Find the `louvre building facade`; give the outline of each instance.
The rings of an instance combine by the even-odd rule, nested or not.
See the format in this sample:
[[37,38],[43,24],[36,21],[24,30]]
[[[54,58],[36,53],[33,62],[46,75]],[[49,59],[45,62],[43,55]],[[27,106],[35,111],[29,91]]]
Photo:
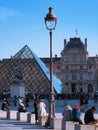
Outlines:
[[[83,44],[80,38],[75,37],[70,39],[68,42],[64,39],[64,47],[62,51],[61,52],[61,57],[56,57],[58,56],[53,57],[53,71],[54,75],[53,76],[53,80],[54,92],[56,93],[75,95],[82,93],[90,94],[88,95],[93,97],[94,91],[98,90],[98,56],[90,57],[87,48],[87,39],[85,39]],[[6,92],[10,92],[10,88],[11,84],[20,82],[24,84],[25,84],[26,92],[28,92],[34,94],[39,94],[48,95],[50,91],[50,74],[49,70],[50,64],[50,58],[38,58],[30,48],[26,45],[10,59],[4,59],[0,61],[0,91],[1,93]]]
[[61,52],[61,56],[59,60],[55,62],[54,63],[54,73],[62,82],[62,93],[66,94],[75,95],[79,95],[81,93],[89,94],[89,96],[93,96],[94,92],[94,91],[98,90],[98,56],[90,57],[87,48],[87,40],[85,37],[84,43],[82,42],[80,38],[75,37],[73,38],[69,38],[71,39],[67,42],[65,38],[64,41],[64,47],[62,51]]

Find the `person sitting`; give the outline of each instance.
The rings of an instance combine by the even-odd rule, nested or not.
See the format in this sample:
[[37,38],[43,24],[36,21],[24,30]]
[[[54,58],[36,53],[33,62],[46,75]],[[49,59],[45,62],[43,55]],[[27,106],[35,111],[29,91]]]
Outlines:
[[72,107],[70,105],[66,105],[68,106],[65,106],[63,112],[62,111],[63,121],[71,121],[72,119]]
[[93,106],[92,108],[87,111],[86,112],[84,116],[84,120],[85,124],[96,124],[97,123],[97,119],[94,118],[94,113],[96,110],[97,109]]
[[6,99],[4,99],[1,107],[1,110],[5,111],[9,111],[8,104]]
[[18,105],[19,103],[19,106],[18,111],[21,112],[27,112],[27,111],[23,102],[24,100],[23,96],[22,98],[21,96],[19,99]]
[[78,124],[83,124],[83,123],[80,117],[81,115],[80,106],[79,105],[75,105],[75,109],[74,107],[72,111],[73,121],[76,121],[80,123]]

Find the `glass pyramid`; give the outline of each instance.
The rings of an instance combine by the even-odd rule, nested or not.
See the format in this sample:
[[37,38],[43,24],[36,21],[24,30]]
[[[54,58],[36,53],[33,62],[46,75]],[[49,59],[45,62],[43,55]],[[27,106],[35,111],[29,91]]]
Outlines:
[[[34,53],[26,44],[23,48],[10,59],[3,60],[0,64],[0,88],[1,92],[8,90],[9,92],[11,84],[15,81],[16,83],[16,76],[17,78],[17,83],[20,79],[25,85],[26,91],[35,94],[41,94],[46,95],[44,94],[49,94],[50,90],[50,73],[47,67],[46,66]],[[61,87],[62,83],[58,78],[53,75],[53,81],[54,91],[57,93],[61,93]]]

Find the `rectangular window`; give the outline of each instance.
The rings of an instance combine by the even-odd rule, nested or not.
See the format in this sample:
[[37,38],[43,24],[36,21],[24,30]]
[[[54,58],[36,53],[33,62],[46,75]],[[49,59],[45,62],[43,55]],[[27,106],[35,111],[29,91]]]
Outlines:
[[77,80],[77,77],[75,73],[72,73],[72,80]]

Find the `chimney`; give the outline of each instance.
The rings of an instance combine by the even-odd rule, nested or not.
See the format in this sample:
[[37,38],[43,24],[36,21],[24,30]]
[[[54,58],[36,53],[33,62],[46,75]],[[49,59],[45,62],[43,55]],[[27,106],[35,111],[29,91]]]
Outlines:
[[64,48],[66,44],[66,39],[64,39]]
[[57,58],[57,54],[55,54],[55,58]]
[[87,38],[85,38],[85,46],[87,50]]

